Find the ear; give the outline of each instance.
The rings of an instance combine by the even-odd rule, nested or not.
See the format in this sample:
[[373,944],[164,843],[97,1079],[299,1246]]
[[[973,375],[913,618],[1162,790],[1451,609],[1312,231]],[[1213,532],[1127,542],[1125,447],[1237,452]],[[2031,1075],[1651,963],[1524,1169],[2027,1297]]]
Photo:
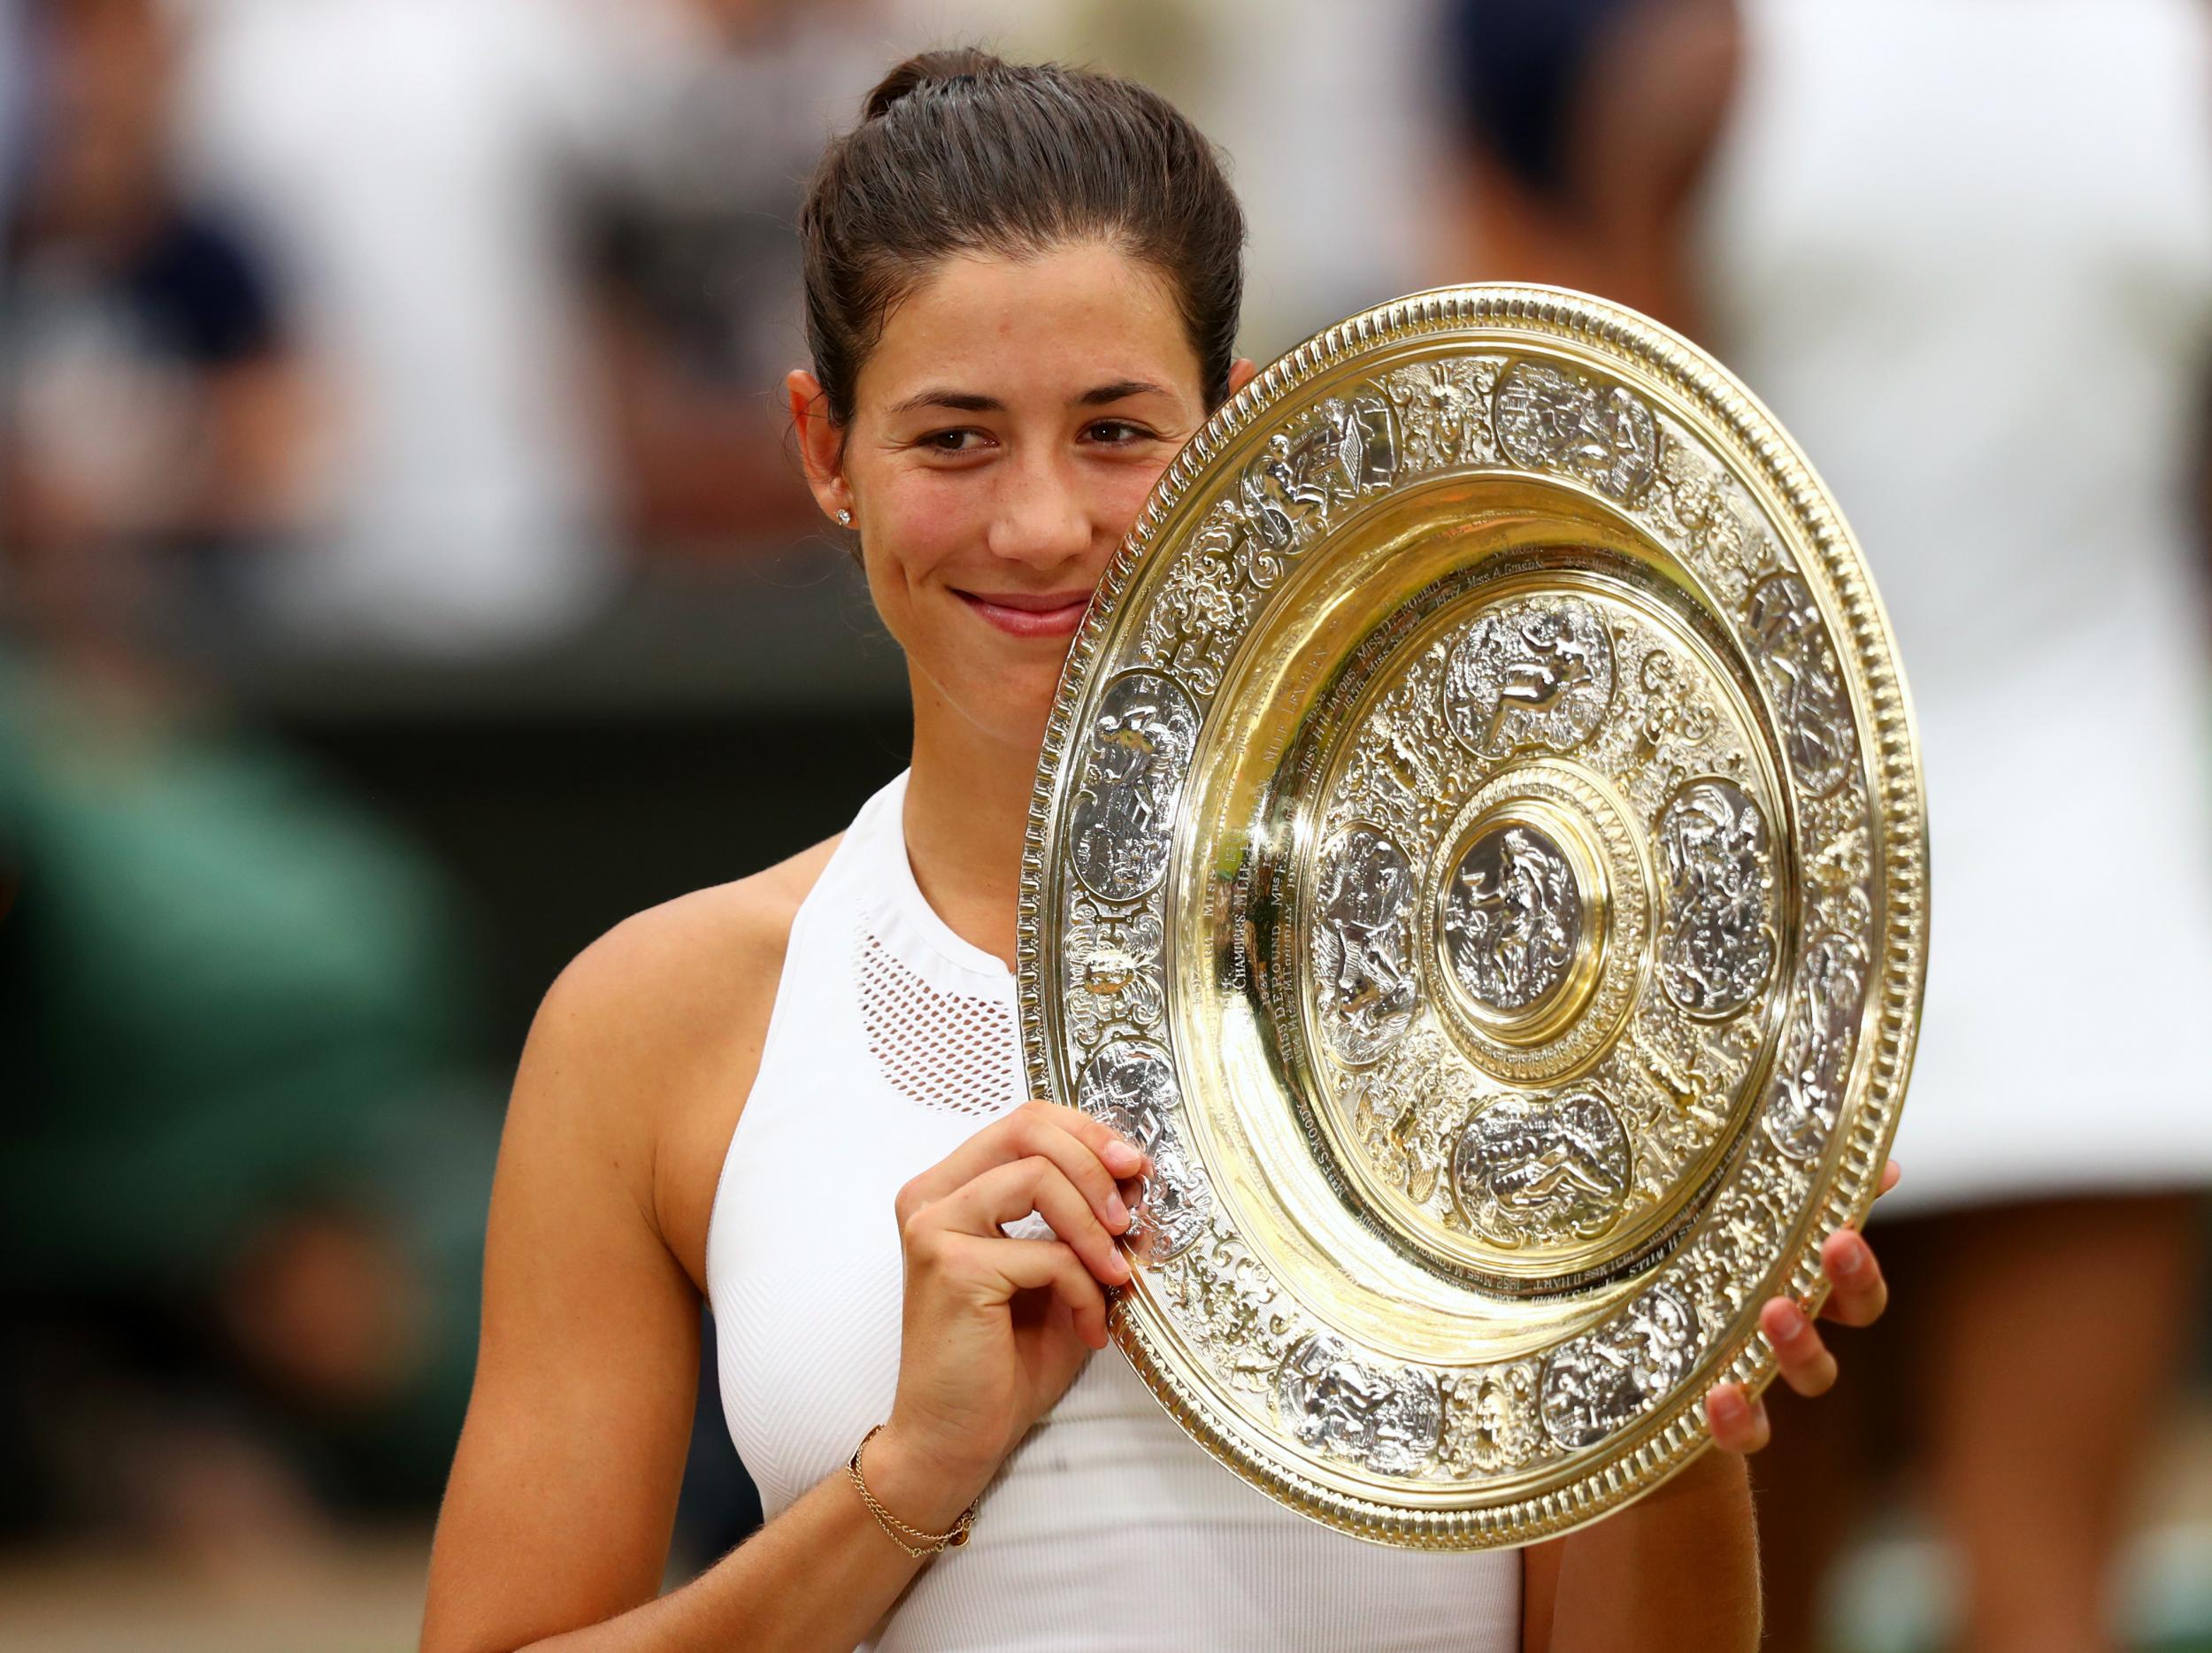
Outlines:
[[1240,358],[1233,360],[1228,381],[1228,394],[1233,397],[1245,388],[1257,374],[1258,369],[1253,359]]
[[841,474],[842,430],[829,418],[826,396],[814,374],[803,369],[793,369],[787,376],[784,388],[808,485],[823,513],[834,519],[839,511],[853,509],[852,495]]

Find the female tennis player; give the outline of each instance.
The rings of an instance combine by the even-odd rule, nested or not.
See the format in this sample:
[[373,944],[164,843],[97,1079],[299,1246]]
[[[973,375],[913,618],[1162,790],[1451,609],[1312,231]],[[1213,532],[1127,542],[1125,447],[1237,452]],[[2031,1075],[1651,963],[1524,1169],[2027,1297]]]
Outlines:
[[[1753,1648],[1759,1634],[1755,1535],[1742,1457],[1767,1436],[1762,1407],[1725,1385],[1707,1399],[1717,1451],[1603,1522],[1523,1550],[1446,1554],[1379,1549],[1310,1522],[1246,1485],[1186,1437],[1106,1342],[1107,1294],[1131,1277],[1120,1247],[1142,1154],[1081,1112],[1021,1098],[1011,970],[1025,816],[1058,672],[1098,579],[1171,457],[1256,370],[1234,357],[1245,224],[1207,141],[1155,93],[1107,75],[932,53],[895,68],[820,163],[803,216],[812,365],[787,381],[801,457],[822,510],[855,534],[876,606],[908,658],[915,724],[911,766],[866,803],[847,832],[773,868],[635,916],[587,950],[549,989],[522,1056],[492,1195],[480,1369],[435,1541],[423,1645],[431,1653],[563,1649],[1455,1649],[1456,1653]],[[687,1586],[659,1594],[695,1392],[700,1297],[715,1310],[724,1411],[768,1516],[760,1532]],[[1847,1230],[1825,1247],[1830,1316],[1856,1325],[1881,1312],[1886,1288],[1864,1241]],[[1761,1319],[1790,1385],[1813,1394],[1834,1380],[1834,1360],[1796,1303],[1772,1301]]]

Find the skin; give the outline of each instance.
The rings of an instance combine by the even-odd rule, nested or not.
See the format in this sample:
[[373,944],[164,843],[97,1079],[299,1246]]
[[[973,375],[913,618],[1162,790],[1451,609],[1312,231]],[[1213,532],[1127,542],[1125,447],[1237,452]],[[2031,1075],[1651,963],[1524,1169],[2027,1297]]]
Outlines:
[[[1914,1218],[1915,1296],[1924,1306],[1881,1378],[1910,1395],[1930,1505],[1958,1550],[1964,1586],[1961,1645],[1973,1653],[2089,1653],[2118,1647],[2109,1591],[2130,1500],[2187,1357],[2177,1305],[2200,1288],[2205,1203],[2198,1196],[2159,1191],[1993,1205]],[[1470,151],[1461,211],[1448,217],[1440,251],[1449,271],[1563,284],[1618,298],[1694,338],[1705,332],[1691,255],[1695,204],[1733,109],[1744,48],[1735,0],[1647,0],[1625,11],[1594,51],[1568,120],[1565,199],[1540,196],[1486,151]],[[1819,1429],[1796,1428],[1755,1476],[1765,1526],[1768,1644],[1777,1653],[1811,1653],[1820,1646],[1821,1585],[1871,1492],[1872,1422],[1859,1406],[1831,1407]],[[2055,1289],[2047,1276],[2055,1268],[2084,1282],[2078,1290]],[[2093,1366],[2061,1356],[2093,1345]]]
[[[894,1603],[919,1566],[879,1529],[841,1472],[829,1477],[692,1584],[656,1600],[691,1421],[708,1209],[740,1104],[752,1081],[793,917],[834,842],[755,876],[631,919],[578,958],[550,990],[523,1054],[492,1197],[480,1372],[434,1546],[422,1646],[434,1653],[518,1649],[851,1649]],[[1108,244],[1079,242],[1024,258],[949,258],[894,311],[859,377],[849,425],[832,424],[812,375],[793,373],[787,391],[810,486],[826,515],[852,514],[876,606],[908,655],[917,732],[903,825],[917,883],[956,933],[1011,961],[1022,833],[1049,701],[1082,605],[1161,470],[1206,416],[1198,365],[1163,280]],[[1129,1278],[1118,1243],[1140,1154],[1080,1112],[1034,1102],[987,1126],[897,1196],[906,1277],[899,1380],[891,1413],[863,1459],[878,1499],[916,1528],[945,1530],[1105,1338],[1105,1291]],[[1751,1648],[1757,1639],[1755,1541],[1742,1457],[1715,1452],[1612,1519],[1524,1554],[1526,1649]],[[1880,1272],[1855,1234],[1834,1236],[1832,1316],[1858,1323],[1881,1311]],[[1782,1375],[1810,1393],[1833,1380],[1833,1365],[1816,1330],[1777,1320]],[[1740,1452],[1763,1442],[1763,1408],[1717,1390],[1715,1436]],[[1058,1238],[1014,1241],[996,1229],[1035,1208]]]

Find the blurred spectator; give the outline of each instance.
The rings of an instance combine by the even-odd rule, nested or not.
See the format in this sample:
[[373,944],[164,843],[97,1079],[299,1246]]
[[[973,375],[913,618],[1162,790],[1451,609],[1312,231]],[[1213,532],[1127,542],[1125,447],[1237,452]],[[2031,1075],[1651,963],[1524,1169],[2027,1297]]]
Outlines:
[[0,659],[0,1522],[117,1521],[218,1560],[235,1543],[280,1539],[322,1501],[431,1494],[465,1395],[482,1203],[495,1129],[494,1098],[471,1065],[469,996],[449,901],[440,881],[301,760],[128,676]]
[[309,398],[267,268],[223,216],[185,197],[171,174],[169,96],[175,42],[156,0],[43,0],[19,15],[36,96],[15,210],[6,225],[7,283],[0,290],[0,452],[9,630],[0,642],[0,1525],[111,1520],[175,1542],[212,1565],[309,1530],[325,1500],[431,1492],[465,1394],[482,1200],[496,1120],[474,1072],[452,904],[443,884],[325,779],[274,742],[246,733],[179,679],[150,642],[180,604],[227,611],[283,560],[305,470]]
[[563,0],[198,0],[188,110],[196,166],[250,204],[300,287],[303,331],[338,399],[329,517],[296,556],[270,567],[269,605],[286,634],[303,648],[466,656],[549,642],[590,617],[608,592],[615,567],[603,522],[604,468],[592,436],[573,228],[578,199],[607,146],[626,59],[602,24],[612,16]]
[[29,0],[0,0],[0,225],[12,222],[16,194],[29,158],[28,130],[31,115]]
[[80,642],[111,627],[143,626],[152,603],[196,597],[221,605],[245,569],[294,519],[303,473],[303,380],[286,341],[272,284],[254,250],[219,212],[178,195],[169,172],[173,42],[153,0],[43,0],[21,20],[39,96],[34,119],[14,126],[27,136],[18,209],[5,222],[6,285],[0,288],[0,357],[9,367],[0,401],[0,528],[11,554],[5,577],[12,606],[56,639],[65,629]]
[[1458,0],[1452,20],[1473,185],[1457,274],[1560,281],[1624,300],[1710,343],[1801,440],[1848,514],[1886,598],[1914,692],[1930,801],[1935,914],[1921,1049],[1896,1151],[1907,1172],[1882,1248],[1901,1294],[1871,1353],[1901,1337],[1911,1366],[1853,1370],[1816,1420],[1777,1402],[1777,1446],[1756,1462],[1775,1647],[1813,1647],[1816,1588],[1862,1494],[1870,1399],[1924,1449],[1926,1488],[1961,1556],[1967,1646],[2010,1652],[2110,1645],[2108,1590],[2133,1481],[2190,1342],[2212,1119],[2189,1028],[2212,997],[2212,831],[2208,833],[2201,537],[2185,508],[2205,437],[2198,419],[2212,357],[2212,13],[2193,0]]
[[594,312],[625,538],[649,551],[772,547],[818,529],[819,517],[788,447],[780,391],[783,373],[805,358],[796,219],[803,181],[831,126],[849,120],[883,65],[876,0],[667,0],[651,51],[638,42],[618,157],[594,211]]

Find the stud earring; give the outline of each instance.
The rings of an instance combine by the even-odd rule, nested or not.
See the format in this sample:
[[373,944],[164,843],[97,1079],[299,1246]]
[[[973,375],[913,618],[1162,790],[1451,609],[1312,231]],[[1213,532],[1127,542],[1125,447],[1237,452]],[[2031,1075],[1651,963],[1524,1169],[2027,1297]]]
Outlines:
[[836,519],[841,526],[849,527],[852,521],[852,515],[849,509],[841,508],[836,512]]

